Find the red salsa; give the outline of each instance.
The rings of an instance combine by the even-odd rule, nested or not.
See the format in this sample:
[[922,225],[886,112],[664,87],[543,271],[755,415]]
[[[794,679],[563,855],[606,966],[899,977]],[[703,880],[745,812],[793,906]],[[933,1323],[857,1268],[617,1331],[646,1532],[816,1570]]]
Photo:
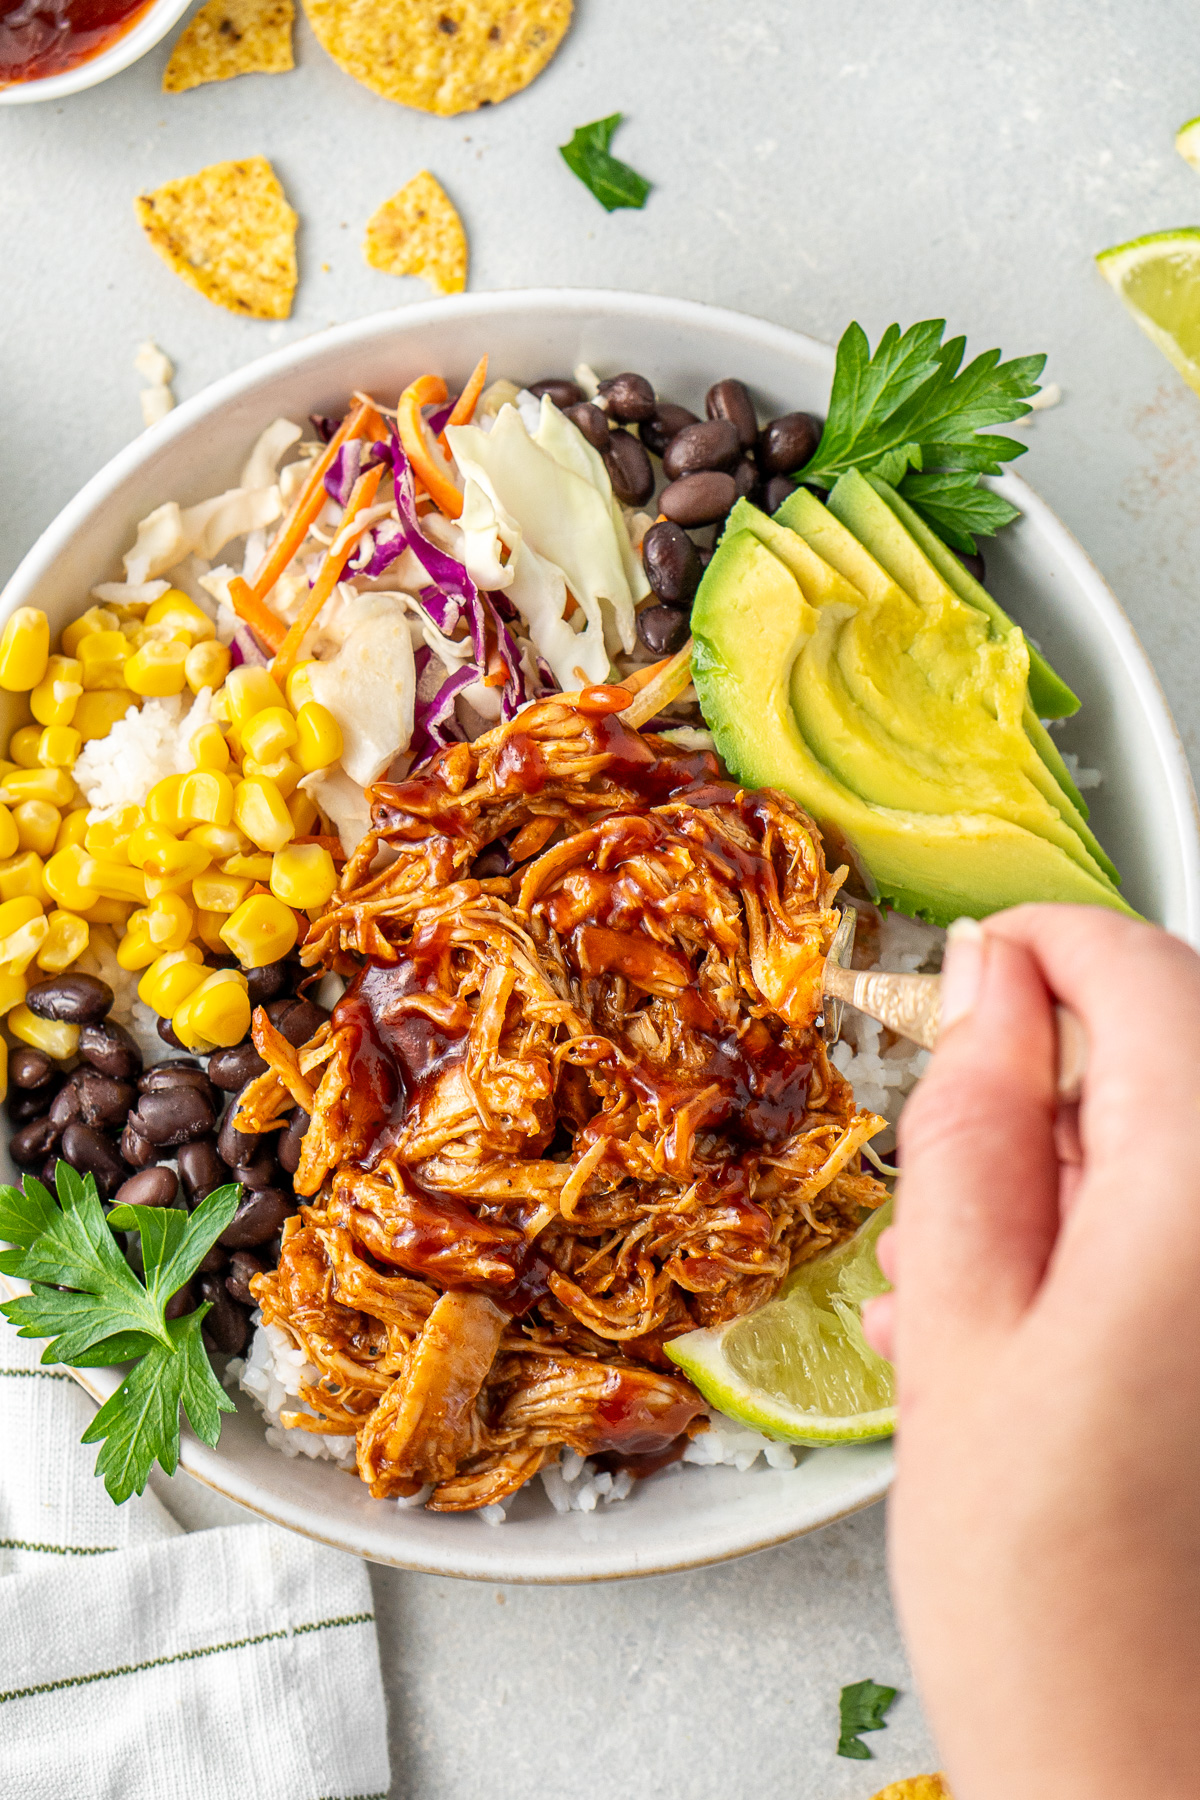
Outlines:
[[61,74],[95,57],[116,42],[152,4],[152,0],[0,0],[0,87]]

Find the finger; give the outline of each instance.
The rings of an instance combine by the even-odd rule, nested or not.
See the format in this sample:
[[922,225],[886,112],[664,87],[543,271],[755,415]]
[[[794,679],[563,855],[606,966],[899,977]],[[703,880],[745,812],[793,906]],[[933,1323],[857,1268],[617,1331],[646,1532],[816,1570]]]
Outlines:
[[902,1115],[899,1132],[901,1173],[897,1198],[897,1337],[899,1352],[984,1328],[1011,1324],[1028,1305],[1042,1278],[1056,1233],[1059,1168],[1053,1138],[1056,1105],[1053,1011],[1036,959],[1023,945],[990,934],[990,926],[952,932],[942,991],[960,1017],[944,1031],[927,1073]]
[[864,1336],[869,1346],[879,1355],[888,1361],[892,1361],[895,1318],[895,1296],[889,1293],[872,1298],[862,1305],[861,1319]]
[[882,1272],[887,1280],[894,1285],[895,1279],[896,1240],[894,1226],[890,1226],[881,1233],[876,1245],[876,1259]]

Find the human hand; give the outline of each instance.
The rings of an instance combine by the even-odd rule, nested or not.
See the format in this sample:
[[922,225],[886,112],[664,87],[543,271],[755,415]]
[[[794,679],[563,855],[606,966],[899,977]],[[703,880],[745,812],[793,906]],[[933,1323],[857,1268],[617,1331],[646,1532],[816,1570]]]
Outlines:
[[[953,1020],[901,1120],[897,1223],[879,1252],[896,1292],[872,1303],[864,1321],[870,1339],[896,1363],[900,1423],[890,1521],[892,1578],[914,1665],[956,1800],[1192,1800],[1198,1790],[1194,1722],[1200,1659],[1200,957],[1164,933],[1097,908],[1025,906],[953,933],[944,973],[943,1012]],[[1056,1104],[1054,1001],[1078,1015],[1089,1034],[1089,1064],[1078,1109]]]

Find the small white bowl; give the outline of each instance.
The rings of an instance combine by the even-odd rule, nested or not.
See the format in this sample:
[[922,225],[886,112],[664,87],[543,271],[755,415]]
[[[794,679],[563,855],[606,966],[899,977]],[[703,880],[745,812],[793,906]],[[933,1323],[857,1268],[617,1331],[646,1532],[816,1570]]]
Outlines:
[[[608,374],[631,368],[648,375],[662,395],[700,411],[710,383],[730,374],[748,382],[763,414],[826,406],[833,358],[830,348],[775,325],[687,301],[598,291],[554,290],[460,296],[383,314],[307,339],[215,384],[136,440],[92,480],[31,549],[0,600],[0,620],[19,604],[43,607],[55,632],[84,608],[91,585],[117,576],[138,519],[169,498],[192,504],[232,483],[255,435],[276,417],[341,412],[356,387],[390,401],[417,375],[432,371],[461,384],[486,348],[493,373],[526,381],[570,373],[581,360]],[[772,1545],[818,1527],[883,1497],[893,1470],[890,1444],[810,1452],[792,1472],[690,1467],[650,1478],[626,1501],[590,1514],[555,1515],[539,1491],[519,1495],[505,1524],[493,1530],[472,1516],[437,1515],[372,1500],[360,1482],[328,1463],[288,1459],[267,1446],[260,1416],[242,1396],[215,1450],[184,1433],[181,1463],[197,1479],[285,1526],[379,1562],[431,1572],[508,1582],[569,1582],[641,1575],[697,1566]],[[1117,601],[1071,535],[1022,481],[1009,475],[994,484],[1024,515],[986,548],[989,586],[1081,696],[1084,708],[1058,740],[1106,776],[1093,798],[1097,832],[1123,871],[1132,904],[1184,937],[1200,940],[1200,830],[1186,757],[1153,671]],[[87,1370],[79,1378],[98,1400],[112,1394],[120,1378],[113,1370]]]
[[103,81],[129,67],[159,42],[189,7],[191,0],[156,0],[140,18],[105,50],[61,74],[0,87],[0,105],[12,105],[59,99],[82,91]]

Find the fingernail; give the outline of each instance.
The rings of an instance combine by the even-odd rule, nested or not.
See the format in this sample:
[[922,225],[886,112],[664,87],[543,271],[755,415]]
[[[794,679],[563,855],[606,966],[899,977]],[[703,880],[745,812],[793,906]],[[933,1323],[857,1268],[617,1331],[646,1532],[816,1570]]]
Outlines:
[[962,917],[950,924],[947,935],[947,948],[942,970],[941,989],[940,1030],[944,1031],[970,1013],[977,1000],[982,978],[985,935],[981,923],[974,918]]

